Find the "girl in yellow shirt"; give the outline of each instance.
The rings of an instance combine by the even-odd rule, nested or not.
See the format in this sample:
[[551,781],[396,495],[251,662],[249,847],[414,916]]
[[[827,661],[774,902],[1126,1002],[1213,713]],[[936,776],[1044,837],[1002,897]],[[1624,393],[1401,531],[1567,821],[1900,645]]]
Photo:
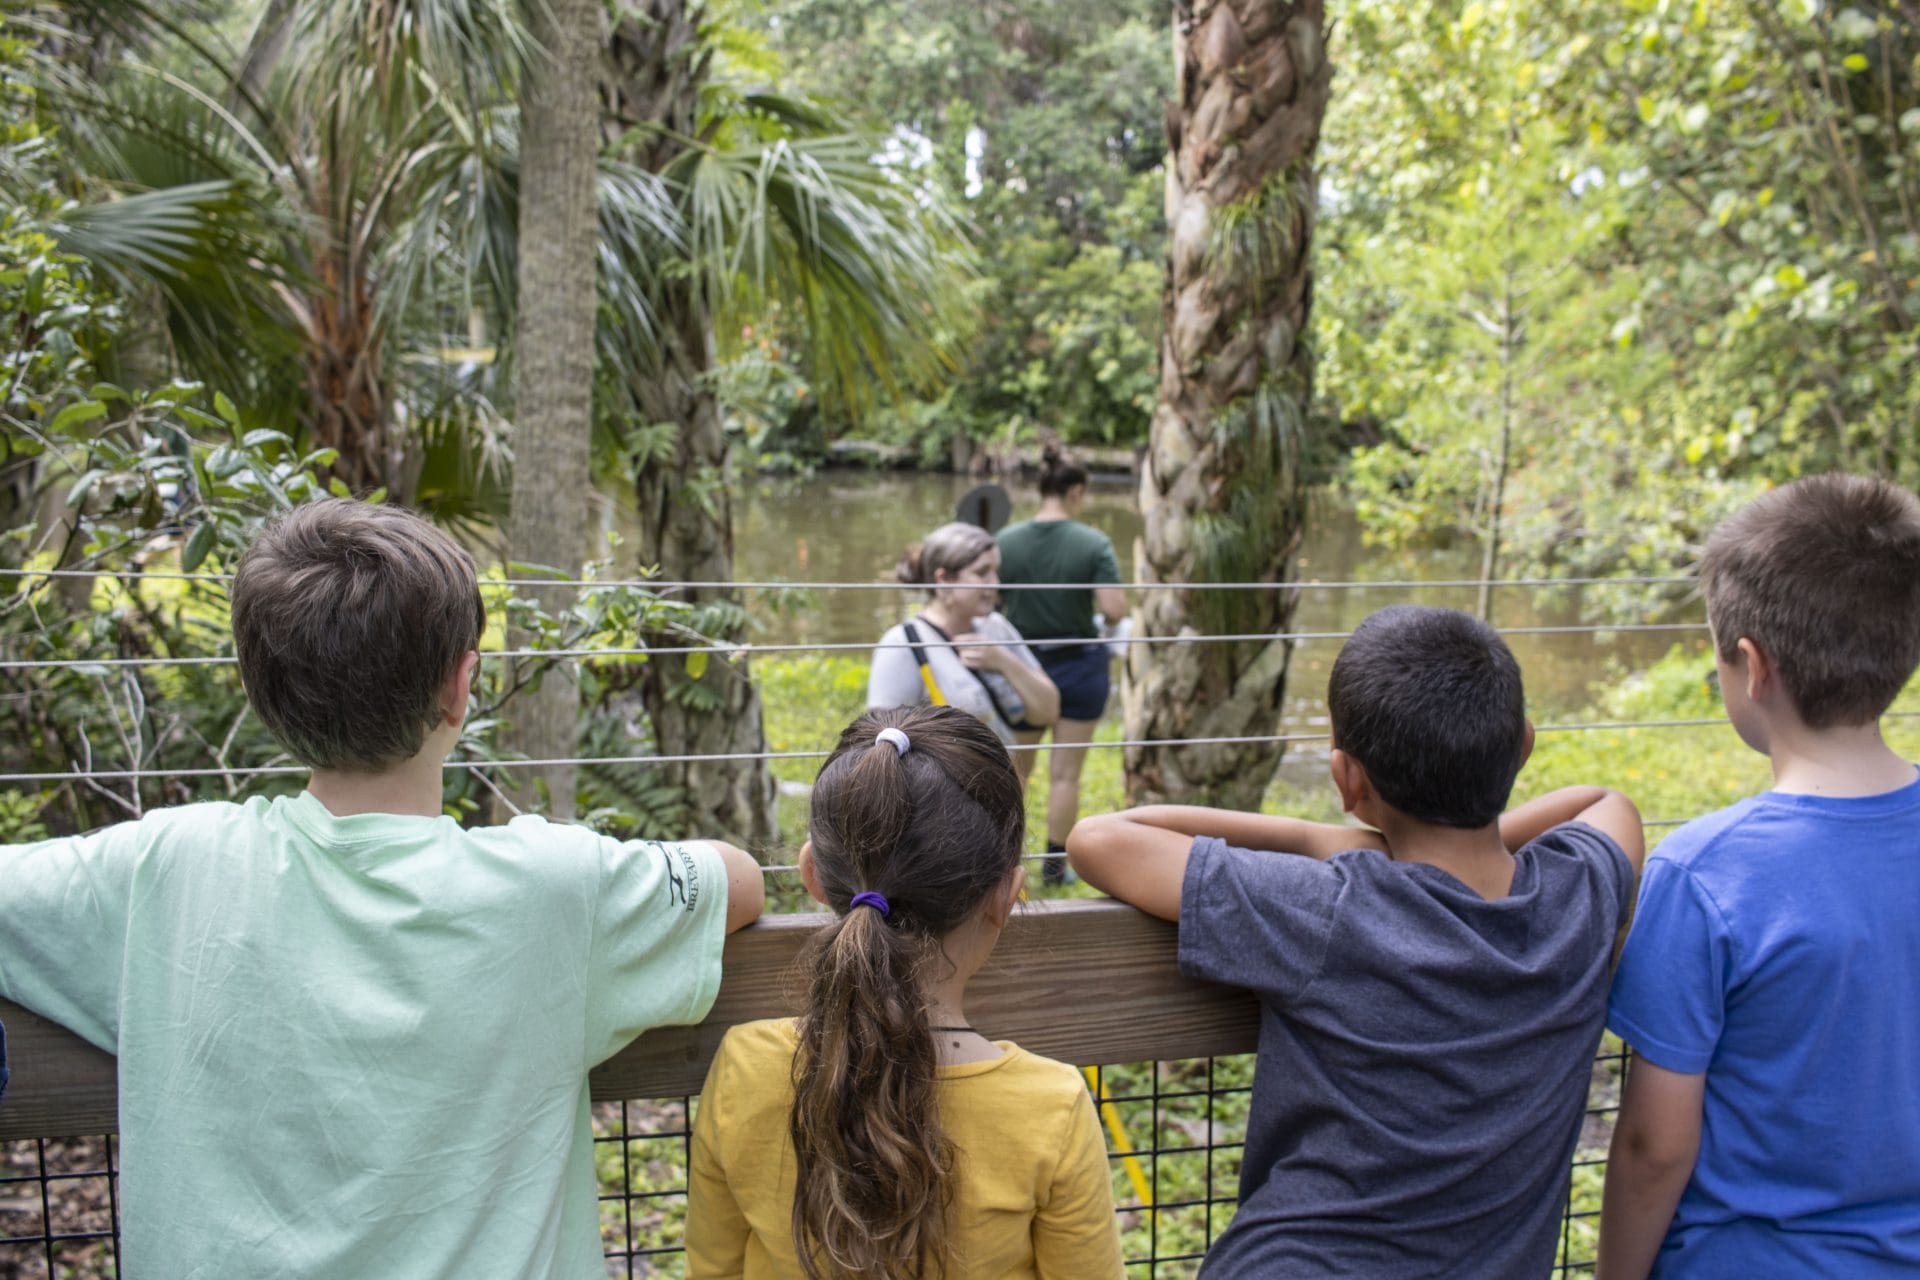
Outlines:
[[801,1018],[750,1023],[730,1029],[710,1069],[693,1129],[687,1255],[692,1280],[1114,1280],[1123,1270],[1103,1144],[1091,1098],[1075,1069],[974,1032],[963,1007],[966,984],[990,953],[1023,885],[1024,799],[1006,750],[991,730],[963,712],[938,706],[870,711],[846,730],[816,781],[800,871],[810,893],[840,917],[816,936],[801,964],[811,983]]

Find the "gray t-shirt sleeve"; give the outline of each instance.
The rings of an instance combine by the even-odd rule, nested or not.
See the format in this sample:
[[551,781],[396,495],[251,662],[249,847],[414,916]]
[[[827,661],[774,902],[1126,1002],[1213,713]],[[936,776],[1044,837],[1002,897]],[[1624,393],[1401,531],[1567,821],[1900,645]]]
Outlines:
[[910,649],[904,646],[904,629],[896,624],[881,637],[880,646],[873,651],[869,677],[867,704],[869,709],[920,705],[927,700],[925,688]]
[[1576,858],[1586,865],[1600,888],[1603,900],[1614,905],[1612,928],[1617,929],[1628,917],[1637,887],[1635,872],[1631,863],[1615,841],[1600,830],[1583,822],[1571,821],[1555,827],[1538,837],[1535,843],[1541,851],[1551,851]]
[[1325,958],[1342,885],[1342,876],[1334,864],[1298,855],[1239,849],[1211,836],[1194,839],[1183,882],[1178,937],[1178,964],[1186,975],[1250,990],[1276,1004],[1296,997],[1314,981]]

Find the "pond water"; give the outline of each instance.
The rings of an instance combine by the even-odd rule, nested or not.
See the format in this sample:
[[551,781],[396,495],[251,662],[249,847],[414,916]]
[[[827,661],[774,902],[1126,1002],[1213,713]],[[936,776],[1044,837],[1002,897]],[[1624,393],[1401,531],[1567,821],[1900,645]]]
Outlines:
[[[953,516],[961,497],[977,483],[963,476],[834,470],[800,478],[747,476],[735,490],[736,577],[742,581],[891,582],[894,564],[908,544]],[[1530,711],[1537,723],[1567,716],[1588,704],[1594,686],[1653,662],[1678,641],[1704,644],[1704,633],[1613,631],[1509,635],[1526,677]],[[1471,542],[1404,552],[1368,546],[1351,511],[1335,493],[1317,492],[1296,577],[1309,583],[1421,583],[1477,577],[1480,549]],[[819,590],[797,611],[758,608],[761,643],[870,641],[917,605],[917,594],[891,590]],[[1376,608],[1404,601],[1474,609],[1477,599],[1473,587],[1369,585],[1357,587],[1309,586],[1301,593],[1292,629],[1307,632],[1345,632]],[[1624,617],[1598,613],[1597,588],[1506,587],[1495,592],[1493,618],[1501,627],[1574,626],[1593,621],[1696,622],[1703,616],[1697,601]],[[1287,732],[1306,732],[1325,727],[1325,683],[1339,640],[1301,641],[1290,669],[1284,719]],[[1096,478],[1082,517],[1112,537],[1125,577],[1132,577],[1132,549],[1142,527],[1130,478]],[[1015,519],[1031,514],[1039,501],[1031,485],[1009,484]],[[613,526],[631,525],[631,513],[614,503]],[[1117,695],[1108,713],[1118,715]]]

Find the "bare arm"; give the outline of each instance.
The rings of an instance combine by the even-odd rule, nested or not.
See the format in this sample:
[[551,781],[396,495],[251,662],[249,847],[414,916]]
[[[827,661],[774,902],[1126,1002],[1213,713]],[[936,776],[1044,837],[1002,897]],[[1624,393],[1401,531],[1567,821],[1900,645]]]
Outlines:
[[1645,859],[1645,839],[1639,813],[1633,802],[1621,793],[1597,786],[1574,786],[1562,788],[1529,801],[1501,815],[1499,826],[1504,844],[1512,852],[1554,827],[1569,821],[1581,821],[1610,836],[1620,847],[1637,874]]
[[953,638],[954,651],[969,669],[987,669],[1003,675],[1013,686],[1025,705],[1024,719],[1029,725],[1040,726],[1051,725],[1059,720],[1059,696],[1057,688],[1042,669],[1023,660],[1021,655],[1029,651],[1007,644],[967,643],[971,641],[987,641],[989,637],[969,632]]
[[1697,1161],[1700,1140],[1705,1076],[1670,1071],[1636,1057],[1629,1070],[1606,1170],[1596,1280],[1645,1280]]
[[1093,594],[1096,611],[1111,625],[1119,623],[1129,612],[1124,590],[1118,587],[1096,587]]
[[1020,695],[1025,706],[1025,719],[1028,724],[1039,726],[1054,724],[1059,718],[1059,694],[1056,686],[1043,670],[1028,665],[1018,659],[1009,648],[985,651],[1003,655],[999,669]]
[[731,844],[717,840],[705,840],[707,844],[721,857],[727,874],[726,932],[731,933],[751,923],[760,916],[764,908],[764,878],[761,868],[752,855]]
[[1370,830],[1202,807],[1165,805],[1141,807],[1116,814],[1082,819],[1067,839],[1070,861],[1082,877],[1096,888],[1162,919],[1178,920],[1181,894],[1192,839],[1199,835],[1215,836],[1237,846],[1300,854],[1325,859],[1345,850],[1365,847],[1385,849],[1384,839]]

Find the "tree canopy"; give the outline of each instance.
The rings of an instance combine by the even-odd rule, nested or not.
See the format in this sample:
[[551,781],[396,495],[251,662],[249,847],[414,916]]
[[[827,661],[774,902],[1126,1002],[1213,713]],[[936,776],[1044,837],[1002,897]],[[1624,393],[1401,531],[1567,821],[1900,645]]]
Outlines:
[[1500,388],[1510,378],[1515,480],[1508,505],[1513,568],[1661,572],[1684,566],[1705,529],[1759,486],[1834,466],[1916,479],[1913,290],[1920,244],[1913,175],[1920,151],[1916,8],[1892,3],[1841,6],[1742,0],[1586,5],[1549,0],[1454,4],[1400,0],[1354,7],[1342,27],[1343,76],[1328,117],[1322,392],[1325,411],[1356,444],[1349,479],[1374,535],[1396,541],[1486,529],[1500,424]]

